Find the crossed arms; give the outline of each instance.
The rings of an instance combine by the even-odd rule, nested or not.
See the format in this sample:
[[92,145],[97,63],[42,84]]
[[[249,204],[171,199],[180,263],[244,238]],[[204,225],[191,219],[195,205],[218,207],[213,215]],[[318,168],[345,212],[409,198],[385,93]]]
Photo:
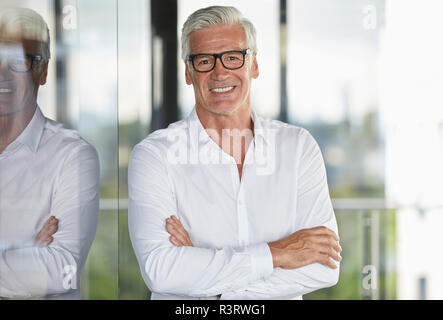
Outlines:
[[[337,235],[331,230],[322,226],[298,231],[283,239],[268,243],[273,259],[273,268],[280,267],[284,269],[296,269],[317,262],[325,265],[333,269],[338,267],[330,258],[341,262],[340,252],[342,251]],[[185,246],[193,246],[189,235],[177,217],[173,216],[166,219],[166,229],[170,236],[171,243],[178,247]]]
[[59,177],[59,182],[56,187],[56,192],[51,201],[50,217],[45,223],[34,239],[34,243],[17,248],[0,249],[0,296],[11,298],[18,298],[43,297],[50,295],[66,293],[74,289],[78,289],[80,271],[85,261],[96,230],[98,218],[99,165],[97,153],[94,148],[88,145],[84,145],[73,150],[67,158]]

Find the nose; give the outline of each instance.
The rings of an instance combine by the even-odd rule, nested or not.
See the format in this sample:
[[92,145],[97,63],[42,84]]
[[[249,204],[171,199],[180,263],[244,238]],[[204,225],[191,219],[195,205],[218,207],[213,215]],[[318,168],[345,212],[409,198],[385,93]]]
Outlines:
[[211,73],[211,77],[215,80],[221,80],[227,77],[229,72],[222,64],[221,59],[222,58],[218,57],[215,62],[215,66]]
[[7,76],[10,75],[10,70],[9,68],[7,59],[1,56],[0,57],[0,80],[4,80],[9,77]]

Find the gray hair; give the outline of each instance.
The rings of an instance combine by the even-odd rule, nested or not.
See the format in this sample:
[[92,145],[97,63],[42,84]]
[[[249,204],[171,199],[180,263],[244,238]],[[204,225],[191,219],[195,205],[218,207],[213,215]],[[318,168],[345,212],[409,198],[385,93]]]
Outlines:
[[19,38],[37,41],[41,43],[40,51],[43,61],[48,61],[50,58],[50,39],[48,26],[42,17],[35,11],[27,8],[13,7],[9,7],[5,8],[0,8],[0,36]]
[[238,24],[242,26],[245,32],[248,46],[253,52],[257,52],[256,35],[256,31],[254,25],[246,18],[242,14],[239,10],[234,7],[226,6],[212,6],[200,9],[191,14],[183,25],[181,38],[182,54],[182,58],[185,62],[190,52],[190,48],[189,39],[192,32],[213,26],[222,25],[233,25]]

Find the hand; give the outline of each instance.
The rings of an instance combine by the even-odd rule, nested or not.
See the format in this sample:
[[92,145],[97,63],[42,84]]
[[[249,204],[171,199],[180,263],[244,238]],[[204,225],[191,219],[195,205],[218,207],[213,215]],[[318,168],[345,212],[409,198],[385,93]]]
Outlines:
[[336,264],[330,258],[340,262],[342,259],[339,253],[342,251],[337,235],[331,230],[323,226],[309,229],[300,230],[283,239],[274,242],[268,243],[273,257],[274,267],[280,267],[286,269],[294,269],[315,263],[321,263],[333,269],[337,268]]
[[174,216],[169,217],[171,218],[166,219],[166,229],[170,235],[171,235],[169,239],[171,243],[178,247],[183,246],[193,246],[188,233],[183,226],[179,220]]
[[52,234],[53,235],[57,232],[58,228],[58,221],[60,221],[53,216],[51,216],[45,223],[43,227],[39,233],[37,235],[34,241],[35,246],[45,247],[49,246],[50,242],[51,244],[53,240]]

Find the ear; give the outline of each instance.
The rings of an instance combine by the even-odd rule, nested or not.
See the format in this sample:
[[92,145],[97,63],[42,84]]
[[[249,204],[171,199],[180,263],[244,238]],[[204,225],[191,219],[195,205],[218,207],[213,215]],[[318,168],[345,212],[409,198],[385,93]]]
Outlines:
[[251,69],[251,74],[252,78],[257,79],[259,75],[259,69],[257,60],[256,55],[258,53],[254,52],[253,55],[253,57]]
[[189,69],[188,65],[189,64],[185,62],[185,73],[186,83],[187,85],[191,85],[192,84],[192,80]]
[[43,63],[42,70],[39,77],[38,82],[39,85],[44,85],[46,83],[48,71],[48,61],[47,61]]

